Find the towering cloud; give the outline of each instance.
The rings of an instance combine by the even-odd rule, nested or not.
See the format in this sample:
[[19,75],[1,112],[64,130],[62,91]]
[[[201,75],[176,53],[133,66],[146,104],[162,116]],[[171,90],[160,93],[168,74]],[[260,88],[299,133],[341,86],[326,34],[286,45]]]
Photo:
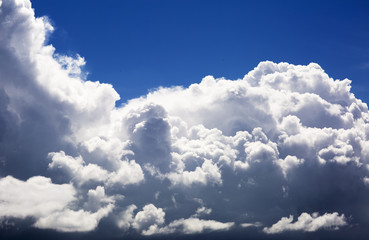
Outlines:
[[[81,56],[63,56],[56,53],[54,47],[45,41],[53,29],[47,18],[36,18],[28,0],[1,0],[0,5],[0,218],[3,222],[13,221],[17,223],[31,219],[30,228],[51,229],[61,232],[86,232],[111,227],[113,232],[148,235],[205,234],[215,231],[243,234],[256,230],[260,237],[287,232],[346,231],[350,228],[355,232],[365,234],[369,226],[368,206],[369,200],[369,115],[367,105],[350,93],[350,80],[335,80],[329,77],[319,65],[314,63],[304,66],[285,63],[262,62],[242,79],[233,80],[219,79],[209,76],[188,87],[162,87],[144,96],[130,100],[118,108],[115,104],[120,97],[110,84],[88,81],[81,69],[85,62]],[[293,216],[300,216],[294,223]]]

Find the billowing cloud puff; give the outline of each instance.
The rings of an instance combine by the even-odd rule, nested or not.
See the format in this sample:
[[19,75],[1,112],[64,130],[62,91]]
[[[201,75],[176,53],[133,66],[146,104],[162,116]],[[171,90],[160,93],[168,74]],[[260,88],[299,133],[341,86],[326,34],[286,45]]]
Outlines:
[[71,184],[53,184],[49,178],[38,176],[30,178],[26,181],[22,181],[14,178],[11,175],[0,179],[0,217],[13,217],[24,218],[28,216],[40,217],[44,217],[56,212],[63,210],[71,202],[76,198],[76,192],[74,188]]
[[[2,0],[0,6],[0,179],[0,218],[12,221],[30,218],[32,222],[29,227],[56,230],[60,232],[83,232],[110,227],[109,233],[153,235],[168,234],[208,234],[213,231],[245,232],[256,231],[262,237],[268,234],[296,230],[311,232],[328,229],[347,229],[352,226],[356,232],[367,233],[369,222],[367,214],[369,199],[369,115],[367,105],[350,93],[350,79],[336,80],[329,77],[318,64],[312,63],[306,66],[284,63],[262,62],[241,79],[230,80],[208,76],[188,87],[160,87],[144,96],[130,100],[120,106],[115,105],[120,96],[110,84],[89,81],[81,68],[86,62],[81,56],[60,56],[46,40],[53,29],[47,18],[36,18],[29,0]],[[295,223],[292,216],[300,216]],[[314,212],[327,213],[320,216]]]
[[340,215],[336,212],[331,214],[326,212],[324,215],[320,216],[316,213],[310,214],[303,212],[298,218],[296,222],[292,223],[293,217],[291,214],[288,218],[284,217],[276,223],[269,228],[266,227],[262,230],[269,234],[280,233],[286,231],[306,231],[311,232],[319,230],[321,228],[327,228],[337,230],[339,227],[347,225],[347,223],[344,215]]
[[153,204],[149,204],[145,206],[144,206],[142,211],[139,211],[136,215],[133,221],[132,226],[137,229],[139,230],[143,230],[147,229],[152,226],[155,225],[155,226],[163,224],[164,222],[165,213],[164,213],[163,209],[159,208],[156,208]]
[[51,159],[51,163],[49,164],[49,168],[55,168],[64,169],[68,174],[72,176],[77,183],[82,184],[88,181],[93,181],[91,180],[100,181],[105,181],[108,177],[108,172],[99,166],[95,164],[89,164],[85,166],[83,160],[81,156],[74,158],[70,156],[66,156],[63,151],[57,153],[53,152],[48,154]]
[[68,209],[64,211],[60,212],[56,212],[52,214],[39,219],[35,224],[36,227],[43,228],[49,228],[59,230],[57,231],[70,232],[90,231],[95,229],[98,224],[100,219],[107,216],[111,211],[114,205],[110,204],[105,207],[100,209],[96,212],[92,213],[81,209],[77,211],[75,211]]

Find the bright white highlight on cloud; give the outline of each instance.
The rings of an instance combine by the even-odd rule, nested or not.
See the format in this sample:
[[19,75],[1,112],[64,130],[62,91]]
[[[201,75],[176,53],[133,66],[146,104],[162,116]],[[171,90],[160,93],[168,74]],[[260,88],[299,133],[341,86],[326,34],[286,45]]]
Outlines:
[[74,158],[70,156],[65,155],[63,151],[57,153],[55,152],[49,153],[49,157],[50,157],[52,162],[49,164],[49,168],[59,168],[64,170],[71,176],[72,176],[77,183],[82,184],[91,180],[100,181],[100,182],[106,180],[108,177],[108,172],[95,164],[90,164],[86,165],[81,156]]
[[61,184],[63,185],[53,184],[49,178],[38,176],[30,178],[26,181],[22,181],[14,178],[12,176],[8,176],[0,179],[0,217],[13,217],[24,218],[28,216],[44,217],[62,210],[67,207],[68,204],[76,199],[76,192],[74,188],[71,184]]
[[[369,224],[360,209],[369,203],[369,115],[367,105],[350,93],[350,80],[335,80],[329,77],[318,64],[312,63],[306,66],[284,63],[262,62],[241,79],[231,80],[209,76],[187,87],[162,87],[143,96],[129,101],[121,106],[114,106],[120,96],[110,84],[88,81],[82,67],[86,61],[80,56],[63,56],[56,53],[54,47],[46,42],[46,36],[54,30],[46,18],[36,18],[29,0],[3,0],[0,5],[0,177],[0,219],[35,219],[31,226],[66,232],[83,232],[95,230],[102,221],[107,221],[109,226],[120,232],[135,231],[144,235],[167,234],[195,234],[253,227],[259,229],[272,219],[282,219],[272,226],[264,228],[264,234],[294,230],[309,231],[340,228],[351,223],[345,216],[350,216],[364,226]],[[295,223],[291,217],[283,217],[297,212],[301,215]],[[328,212],[320,216],[304,212]]]
[[259,222],[254,222],[256,223],[243,223],[242,222],[241,227],[245,228],[254,227],[261,227],[263,224]]
[[152,226],[155,226],[163,224],[164,222],[165,213],[164,213],[163,209],[159,208],[156,208],[153,204],[149,204],[145,206],[144,206],[142,211],[139,211],[136,215],[133,221],[132,226],[137,229],[140,230],[144,230]]
[[172,222],[169,225],[162,228],[158,228],[157,225],[152,225],[148,230],[143,232],[144,235],[163,234],[167,234],[177,232],[181,232],[186,234],[190,234],[201,233],[205,231],[229,230],[234,224],[233,222],[229,222],[225,223],[219,222],[212,220],[204,220],[197,218],[191,218],[185,219],[179,219]]
[[288,155],[285,159],[280,159],[276,160],[276,164],[278,164],[281,168],[284,175],[286,178],[287,172],[287,171],[293,167],[295,167],[299,165],[303,164],[304,160],[302,158],[301,160],[296,157],[297,156],[292,156]]
[[92,213],[87,211],[82,210],[75,211],[68,209],[64,211],[59,212],[55,212],[52,214],[39,219],[35,224],[36,227],[43,228],[48,228],[55,229],[59,231],[68,232],[79,232],[90,231],[96,228],[101,218],[106,217],[113,209],[114,205],[110,204],[105,207],[100,209],[96,212]]
[[320,217],[318,213],[314,213],[311,215],[307,213],[303,213],[298,217],[297,221],[293,223],[293,217],[291,214],[288,218],[286,217],[281,218],[278,222],[274,224],[269,228],[265,227],[263,231],[270,234],[280,233],[286,231],[304,231],[311,232],[316,231],[322,228],[324,228],[336,230],[343,226],[347,225],[346,219],[344,215],[340,215],[336,212],[332,213],[326,213]]

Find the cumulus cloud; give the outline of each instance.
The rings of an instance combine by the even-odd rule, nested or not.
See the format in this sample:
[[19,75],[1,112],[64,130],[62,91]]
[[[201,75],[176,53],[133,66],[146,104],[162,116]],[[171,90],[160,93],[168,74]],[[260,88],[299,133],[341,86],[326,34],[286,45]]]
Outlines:
[[105,181],[108,177],[108,172],[99,166],[95,164],[90,164],[86,165],[81,156],[75,158],[68,156],[62,151],[60,152],[53,152],[48,154],[51,159],[51,163],[49,163],[49,168],[53,169],[57,168],[65,170],[78,184],[82,184],[88,181],[94,180],[97,181]]
[[195,167],[197,168],[193,171],[188,171],[178,172],[180,173],[174,172],[167,175],[170,180],[174,185],[178,184],[182,184],[186,186],[188,186],[192,184],[200,184],[207,185],[209,181],[210,182],[221,184],[222,183],[221,176],[219,169],[216,165],[213,164],[211,160],[205,159],[201,167]]
[[293,167],[303,164],[304,160],[303,159],[299,159],[295,156],[291,156],[289,155],[284,159],[279,159],[275,161],[277,165],[279,165],[280,166],[285,177],[286,177],[287,173],[288,170]]
[[280,233],[286,231],[302,231],[313,232],[323,228],[327,229],[338,230],[340,226],[344,226],[348,224],[344,215],[340,215],[336,212],[333,213],[326,213],[320,217],[318,213],[309,214],[307,213],[302,213],[298,218],[296,222],[293,222],[293,217],[291,214],[288,218],[286,217],[281,218],[278,222],[274,224],[270,227],[264,227],[263,231],[270,234]]
[[56,212],[64,209],[68,204],[76,199],[76,191],[71,184],[52,184],[51,179],[40,176],[36,176],[24,181],[18,180],[11,176],[8,176],[0,179],[0,217],[13,217],[24,218],[28,216],[40,217],[44,217]]
[[101,208],[96,212],[92,213],[88,211],[85,211],[81,209],[77,211],[72,210],[68,209],[59,212],[55,212],[50,215],[40,218],[35,224],[36,227],[43,228],[55,229],[59,231],[68,232],[81,232],[90,231],[96,228],[98,224],[100,219],[108,215],[113,209],[114,205],[110,204],[108,206]]
[[151,227],[152,226],[156,226],[160,225],[164,223],[165,212],[160,208],[156,208],[153,204],[149,204],[145,206],[144,206],[142,210],[138,212],[133,220],[132,226],[136,229],[141,230],[145,230]]
[[109,175],[108,184],[121,184],[119,185],[135,184],[139,183],[144,180],[144,175],[142,170],[139,164],[138,164],[133,160],[129,161],[121,161],[118,170],[115,172],[113,172]]
[[[289,230],[314,231],[324,228],[342,228],[348,224],[346,216],[350,216],[354,225],[359,227],[359,232],[366,232],[369,220],[362,209],[369,203],[369,116],[367,104],[356,98],[350,90],[350,80],[333,80],[318,64],[298,65],[284,63],[262,62],[241,79],[230,80],[208,76],[188,87],[160,87],[144,96],[130,100],[120,106],[114,105],[120,96],[110,84],[89,81],[83,70],[84,58],[80,56],[65,56],[56,53],[54,47],[46,41],[53,28],[47,18],[36,18],[29,0],[3,0],[0,9],[0,183],[0,217],[4,219],[32,217],[32,227],[68,232],[92,231],[100,226],[116,227],[119,232],[137,232],[144,235],[163,234],[196,234],[237,229],[248,232],[251,226],[256,227],[260,234],[283,232]],[[282,220],[263,230],[259,226],[270,226],[277,218]],[[291,213],[301,214],[294,223]],[[305,213],[328,212],[321,216]]]
[[133,204],[132,204],[128,206],[127,206],[125,210],[119,214],[119,215],[116,220],[117,226],[122,229],[126,230],[130,228],[131,225],[134,221],[134,210],[138,209],[136,208],[138,207]]
[[[106,204],[115,203],[115,201],[114,197],[112,197],[106,196],[104,187],[100,186],[97,186],[96,189],[92,189],[88,190],[87,197],[88,195],[88,200],[85,205],[87,206],[87,208],[93,211],[95,211],[101,208],[102,205]],[[125,197],[123,196],[119,196],[119,198]]]
[[70,156],[65,155],[63,151],[57,153],[53,152],[48,154],[52,161],[49,165],[49,169],[63,169],[72,177],[72,181],[74,181],[78,184],[82,184],[90,181],[105,182],[108,184],[119,184],[123,185],[132,184],[138,183],[143,180],[143,173],[140,165],[136,164],[134,160],[129,161],[120,161],[116,171],[110,173],[106,170],[96,164],[90,164],[92,163],[86,165],[81,156],[74,158]]

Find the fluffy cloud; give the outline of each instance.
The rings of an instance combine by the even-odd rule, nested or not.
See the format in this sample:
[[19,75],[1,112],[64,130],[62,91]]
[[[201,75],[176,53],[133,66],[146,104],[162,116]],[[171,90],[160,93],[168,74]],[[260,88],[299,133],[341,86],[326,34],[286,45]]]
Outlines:
[[119,185],[135,184],[139,183],[144,180],[144,175],[140,166],[133,160],[129,161],[121,161],[120,165],[117,171],[112,173],[109,175],[108,184],[121,184]]
[[347,225],[346,219],[344,215],[340,215],[336,212],[332,213],[326,213],[320,217],[318,213],[314,213],[311,215],[307,213],[303,213],[298,217],[297,221],[293,223],[293,217],[291,214],[288,218],[284,217],[276,223],[269,228],[265,227],[263,231],[270,234],[280,233],[286,231],[304,231],[311,232],[316,231],[322,228],[326,228],[335,230],[339,229],[339,227]]
[[167,176],[174,185],[178,184],[182,184],[186,186],[188,186],[192,184],[200,184],[207,185],[209,181],[210,182],[221,184],[222,182],[221,178],[221,174],[218,167],[211,162],[213,161],[206,159],[204,159],[204,161],[201,167],[195,167],[197,168],[193,171],[185,171],[178,173],[171,173]]
[[116,220],[117,226],[122,229],[126,230],[129,229],[131,225],[134,221],[134,210],[138,209],[136,208],[138,207],[133,204],[131,204],[122,212],[119,215]]
[[108,177],[108,172],[95,164],[90,164],[86,165],[81,156],[74,158],[70,156],[65,155],[63,151],[59,152],[55,152],[49,153],[49,157],[51,158],[51,162],[48,167],[52,169],[55,168],[64,169],[71,177],[76,178],[72,180],[75,180],[78,184],[82,184],[88,181],[94,180],[97,181],[105,181]]
[[[97,211],[99,209],[105,204],[115,203],[115,199],[112,197],[110,197],[106,196],[104,187],[100,186],[97,186],[96,189],[90,189],[87,194],[88,198],[88,200],[85,204],[87,208],[93,211]],[[120,198],[122,197],[124,196],[120,196]]]
[[55,212],[50,215],[40,218],[35,224],[36,227],[42,228],[46,228],[55,229],[59,231],[68,232],[81,232],[90,231],[96,228],[98,224],[100,219],[108,215],[113,209],[114,205],[110,204],[105,207],[100,209],[96,212],[92,213],[87,211],[82,210],[75,211],[68,209],[59,212]]
[[285,159],[279,159],[275,161],[281,168],[284,175],[286,178],[287,172],[288,170],[293,167],[303,164],[304,160],[302,158],[301,160],[296,157],[297,156],[292,156],[288,155]]
[[60,185],[51,183],[51,179],[40,176],[36,176],[24,181],[18,180],[11,176],[9,176],[0,179],[0,217],[13,217],[24,218],[29,216],[33,216],[38,218],[47,216],[53,213],[64,209],[68,204],[76,199],[76,192],[74,188],[71,184],[64,184]]
[[[241,79],[230,80],[208,76],[188,87],[161,87],[140,98],[132,99],[119,107],[114,104],[120,97],[110,84],[88,81],[81,67],[86,63],[81,56],[64,56],[56,53],[54,47],[45,41],[53,29],[47,18],[36,18],[29,0],[3,0],[0,9],[0,82],[0,216],[4,219],[24,219],[31,216],[33,227],[68,232],[90,231],[102,226],[109,226],[119,232],[137,232],[144,235],[163,234],[205,234],[212,231],[256,230],[262,235],[290,230],[312,231],[344,227],[348,222],[345,216],[351,216],[350,223],[358,227],[358,232],[367,232],[369,220],[365,214],[369,200],[369,115],[367,105],[350,93],[350,79],[336,80],[329,77],[319,65],[314,63],[305,66],[285,63],[262,62]],[[293,217],[281,218],[292,213],[302,215],[293,223]],[[301,212],[328,212],[321,216]],[[281,220],[272,226],[276,218]]]
[[95,190],[88,191],[89,200],[88,204],[91,206],[105,202],[110,203],[106,206],[101,208],[98,205],[98,210],[93,213],[81,209],[77,211],[69,209],[69,205],[73,202],[77,200],[76,195],[76,191],[71,184],[64,184],[60,185],[52,183],[50,179],[39,176],[33,177],[24,182],[10,176],[0,179],[0,203],[1,217],[12,217],[21,218],[32,217],[36,218],[35,226],[39,228],[49,228],[67,232],[84,231],[89,231],[94,229],[101,218],[109,214],[113,208],[113,200],[106,197],[103,188],[99,187]]
[[163,224],[164,222],[165,213],[164,213],[163,209],[159,208],[156,208],[153,204],[149,204],[145,206],[144,206],[142,210],[138,212],[133,220],[132,226],[136,229],[141,230],[145,230],[152,226],[157,226]]

